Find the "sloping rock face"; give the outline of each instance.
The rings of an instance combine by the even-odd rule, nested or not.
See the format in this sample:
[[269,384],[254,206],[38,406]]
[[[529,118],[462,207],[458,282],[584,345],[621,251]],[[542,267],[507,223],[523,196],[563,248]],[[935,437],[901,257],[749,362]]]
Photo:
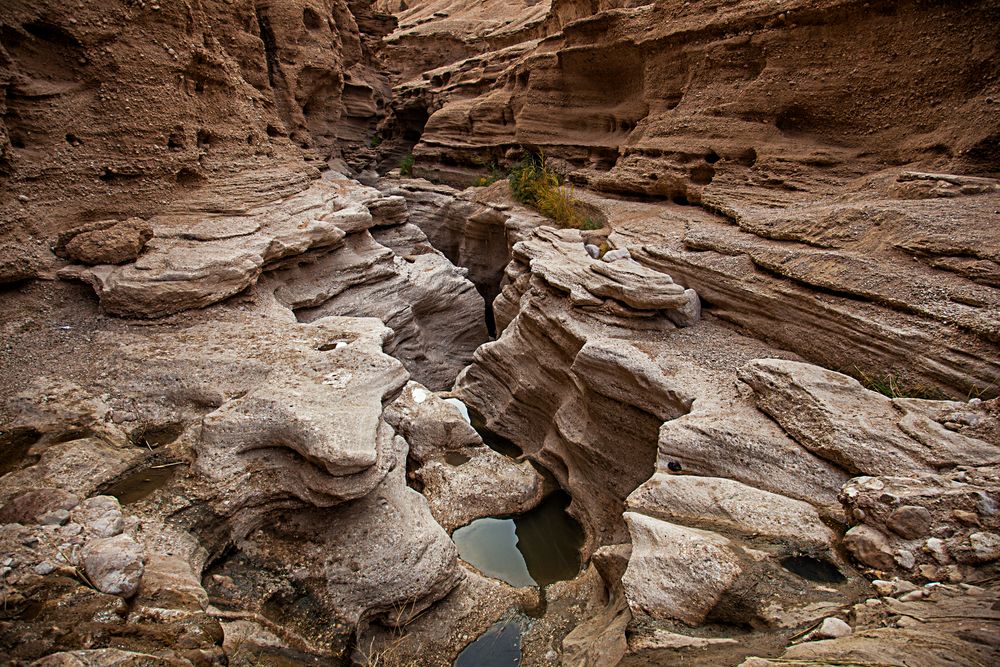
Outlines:
[[[415,615],[461,582],[455,547],[430,513],[426,499],[405,485],[407,444],[384,419],[385,407],[401,392],[409,377],[400,362],[381,351],[391,331],[375,318],[328,317],[302,324],[266,290],[257,290],[238,302],[216,307],[185,319],[142,326],[102,315],[77,294],[55,300],[54,321],[72,321],[63,338],[47,339],[14,326],[7,333],[45,374],[13,368],[6,379],[24,390],[5,406],[4,422],[30,439],[25,451],[4,453],[14,468],[0,478],[4,558],[9,558],[8,596],[13,618],[5,621],[0,636],[5,651],[23,663],[54,651],[114,646],[182,661],[217,661],[223,656],[220,620],[240,619],[282,629],[277,648],[329,657],[345,647],[350,632],[376,618],[403,620],[399,609]],[[48,632],[80,614],[98,619],[62,634]],[[86,359],[70,352],[86,338],[94,342]],[[57,296],[71,286],[55,284],[31,288]],[[201,574],[211,566],[206,584],[215,601],[210,607]],[[290,584],[285,573],[293,561],[296,574]],[[40,295],[17,295],[29,304]],[[120,600],[135,597],[131,608]]]
[[[866,9],[852,2],[794,3],[687,3],[662,1],[617,8],[600,3],[554,3],[541,39],[484,51],[396,87],[396,103],[403,120],[422,114],[426,121],[415,149],[416,173],[468,185],[489,161],[503,162],[526,146],[544,149],[574,183],[604,191],[697,205],[677,210],[679,237],[658,220],[636,232],[648,261],[693,289],[724,318],[759,338],[856,377],[903,377],[912,386],[956,397],[989,388],[998,374],[996,275],[998,238],[989,220],[998,203],[996,98],[996,6],[874,4]],[[906,59],[915,44],[933,45]],[[509,10],[515,26],[522,14]],[[936,27],[951,26],[946,37]]]

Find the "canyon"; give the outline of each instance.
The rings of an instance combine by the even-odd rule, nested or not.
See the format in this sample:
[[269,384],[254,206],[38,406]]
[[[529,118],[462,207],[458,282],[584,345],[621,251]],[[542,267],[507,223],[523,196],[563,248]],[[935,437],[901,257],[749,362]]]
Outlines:
[[[9,1],[0,11],[0,663],[46,667],[131,665],[606,666],[989,665],[1000,659],[1000,2],[869,0],[482,0],[78,0]],[[561,227],[518,194],[517,171],[533,164],[558,175],[555,190],[586,222]]]

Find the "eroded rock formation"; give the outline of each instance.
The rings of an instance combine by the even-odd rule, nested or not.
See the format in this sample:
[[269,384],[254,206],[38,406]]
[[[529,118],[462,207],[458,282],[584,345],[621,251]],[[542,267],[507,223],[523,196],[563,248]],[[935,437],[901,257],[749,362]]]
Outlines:
[[[7,3],[0,11],[0,572],[0,650],[16,665],[400,664],[445,667],[490,628],[517,628],[521,664],[590,666],[851,664],[980,665],[999,661],[1000,476],[1000,279],[997,27],[997,3],[560,1],[529,2],[274,0],[178,3],[131,2]],[[578,569],[545,587],[514,587],[461,560],[449,533],[476,520],[531,512],[561,488],[584,535]],[[601,229],[561,229],[515,200],[502,172],[527,153],[542,154]]]

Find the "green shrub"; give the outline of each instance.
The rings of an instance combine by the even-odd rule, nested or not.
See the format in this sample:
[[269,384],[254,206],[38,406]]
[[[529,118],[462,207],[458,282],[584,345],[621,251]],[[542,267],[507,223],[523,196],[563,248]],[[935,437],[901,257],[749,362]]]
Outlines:
[[475,160],[479,165],[488,171],[487,175],[481,176],[473,183],[474,187],[482,187],[490,185],[504,179],[509,175],[503,171],[495,160],[489,161],[483,158]]
[[383,141],[383,139],[379,133],[375,133],[370,139],[370,147],[375,148],[379,146]]
[[402,158],[399,169],[400,176],[412,176],[415,162],[415,156],[411,153],[409,153]]
[[891,374],[879,375],[872,374],[856,369],[857,376],[862,385],[868,389],[879,393],[891,398],[905,398],[938,399],[943,398],[942,393],[934,387],[910,384]]

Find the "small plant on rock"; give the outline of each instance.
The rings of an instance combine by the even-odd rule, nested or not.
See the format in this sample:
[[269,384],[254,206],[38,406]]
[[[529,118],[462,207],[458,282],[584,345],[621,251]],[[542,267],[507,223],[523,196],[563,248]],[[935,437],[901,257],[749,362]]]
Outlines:
[[408,177],[412,175],[415,162],[415,156],[411,153],[409,153],[403,157],[400,164],[399,171],[400,175]]
[[941,392],[933,387],[921,385],[914,385],[907,383],[891,373],[879,375],[871,374],[856,368],[857,376],[862,385],[868,389],[879,393],[891,398],[916,398],[933,400],[942,398]]

